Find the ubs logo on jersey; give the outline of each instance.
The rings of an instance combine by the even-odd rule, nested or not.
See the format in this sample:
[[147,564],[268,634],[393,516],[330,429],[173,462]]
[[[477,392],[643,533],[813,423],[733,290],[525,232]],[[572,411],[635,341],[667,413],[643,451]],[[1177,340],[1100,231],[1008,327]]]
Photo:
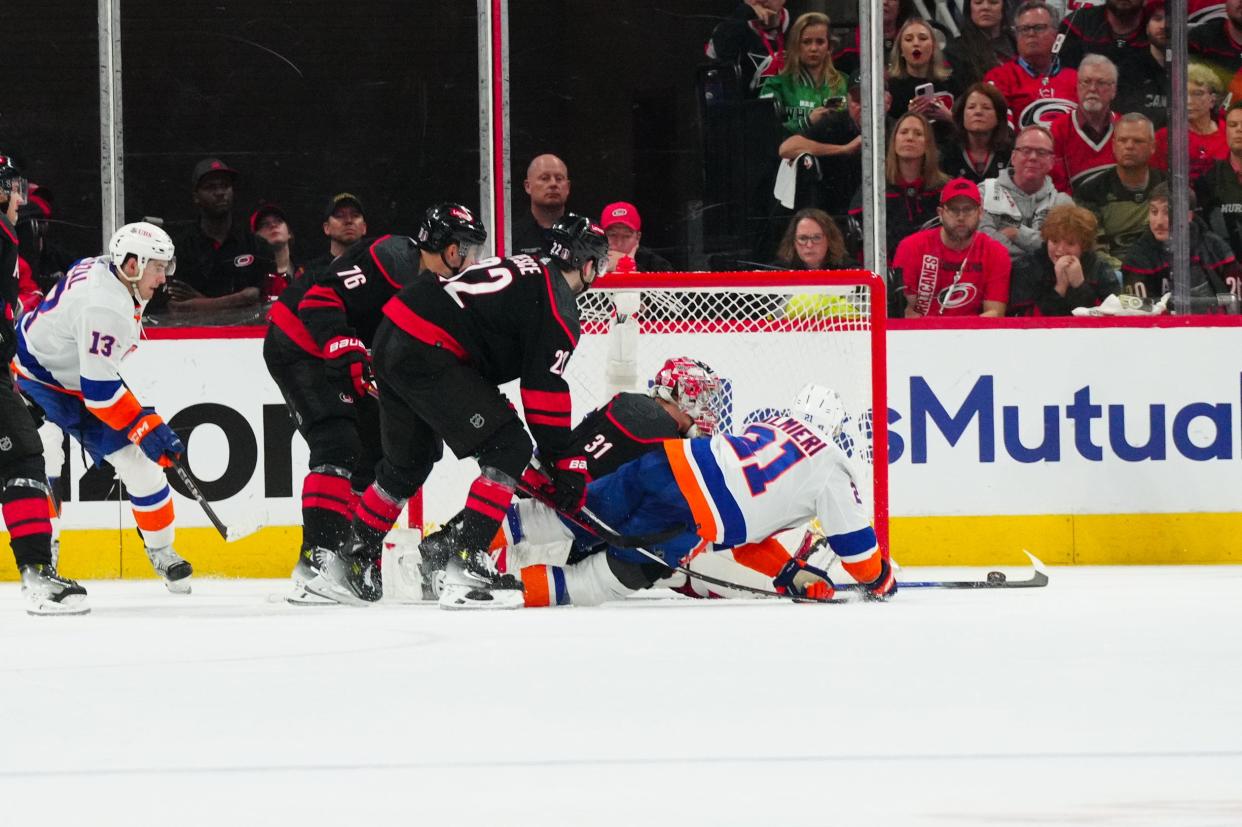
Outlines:
[[243,255],[236,257],[234,261],[234,267],[241,268],[247,267],[254,263],[255,259],[254,255],[248,254],[243,254]]
[[[1061,98],[1051,97],[1041,98],[1030,103],[1023,111],[1019,119],[1019,127],[1034,125],[1048,127],[1058,116],[1074,111],[1078,105],[1073,101]],[[1042,94],[1046,90],[1040,90]]]

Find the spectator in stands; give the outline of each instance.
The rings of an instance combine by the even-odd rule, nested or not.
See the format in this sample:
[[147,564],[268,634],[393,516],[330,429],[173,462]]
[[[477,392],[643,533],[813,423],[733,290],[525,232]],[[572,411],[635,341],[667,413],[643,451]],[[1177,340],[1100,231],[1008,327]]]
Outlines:
[[625,202],[616,202],[606,206],[602,211],[599,224],[603,228],[609,244],[609,272],[668,272],[674,270],[667,260],[648,249],[639,246],[642,236],[640,215],[635,205]]
[[1158,129],[1165,126],[1168,120],[1170,77],[1166,53],[1169,41],[1164,0],[1149,0],[1146,32],[1149,45],[1146,53],[1133,59],[1126,68],[1126,82],[1119,88],[1114,107],[1120,113],[1139,112],[1147,116]]
[[1242,259],[1242,101],[1234,104],[1226,114],[1225,123],[1226,136],[1229,149],[1229,157],[1214,164],[1196,183],[1196,192],[1205,218],[1212,231],[1228,241],[1235,255]]
[[288,225],[285,213],[278,205],[271,203],[263,203],[250,215],[249,224],[251,231],[270,247],[274,266],[266,278],[262,292],[264,301],[274,300],[302,272],[302,268],[295,265],[292,256],[292,247],[293,237]]
[[[908,112],[897,119],[891,132],[886,157],[886,234],[887,254],[890,261],[900,241],[936,219],[941,187],[947,179],[939,164],[939,155],[929,122],[923,116],[913,112]],[[855,197],[849,214],[857,220],[862,218],[861,195],[860,191]]]
[[706,53],[709,58],[734,66],[743,92],[752,96],[756,94],[764,80],[780,72],[785,59],[786,33],[790,25],[790,14],[785,8],[786,0],[747,0],[736,6],[732,15],[719,23],[713,30],[706,47]]
[[1058,205],[1049,211],[1040,231],[1040,242],[1033,250],[1014,260],[1008,314],[1015,316],[1069,316],[1075,308],[1097,306],[1105,297],[1119,292],[1120,285],[1112,264],[1094,252],[1098,228],[1094,213],[1070,203]]
[[1002,245],[978,232],[981,215],[979,188],[972,182],[958,177],[946,183],[941,191],[940,226],[920,231],[904,239],[898,247],[892,264],[903,282],[907,301],[906,316],[912,318],[947,315],[957,316],[978,315],[989,317],[1004,317],[1010,287],[1011,259]]
[[951,177],[964,177],[977,183],[996,176],[1009,165],[1013,137],[1010,128],[1008,107],[1004,98],[995,87],[984,83],[975,83],[959,98],[953,109],[954,130],[952,139],[940,147],[943,170]]
[[570,194],[571,185],[567,167],[559,157],[551,154],[543,154],[534,158],[529,165],[524,183],[524,188],[529,197],[529,210],[516,209],[512,224],[512,253],[538,253],[543,250],[549,228],[565,214],[567,200]]
[[1081,62],[1087,54],[1096,54],[1106,57],[1119,67],[1128,66],[1131,60],[1139,60],[1146,54],[1149,44],[1146,38],[1144,0],[1105,0],[1104,4],[1091,6],[1078,5],[1066,17],[1061,26],[1065,38],[1059,54],[1060,58],[1067,66],[1081,69]]
[[814,208],[808,208],[799,211],[793,216],[777,249],[775,265],[784,269],[831,270],[848,268],[844,238],[833,219],[824,211]]
[[257,306],[261,298],[261,288],[272,261],[261,257],[254,237],[242,221],[233,221],[233,211],[237,171],[215,158],[207,158],[197,164],[192,173],[193,202],[199,213],[198,220],[173,236],[177,257],[176,272],[167,279],[164,291],[157,293],[151,307],[155,312],[166,307],[177,314],[195,314],[207,322],[215,312]]
[[[1169,188],[1166,183],[1153,189],[1148,202],[1148,228],[1136,241],[1126,255],[1123,265],[1124,291],[1135,295],[1157,299],[1171,289]],[[1193,193],[1188,193],[1189,199],[1190,293],[1194,302],[1192,309],[1201,311],[1217,307],[1217,297],[1230,294],[1230,282],[1242,279],[1242,269],[1228,244],[1210,230],[1195,214],[1196,200]]]
[[1016,8],[1014,30],[1017,46],[1017,57],[987,72],[984,79],[998,89],[1005,98],[1017,129],[1033,124],[1047,125],[1055,116],[1072,111],[1077,103],[1077,70],[1063,66],[1053,53],[1058,17],[1054,9],[1042,0],[1027,0]]
[[764,80],[760,93],[760,98],[770,98],[774,101],[778,118],[782,123],[786,135],[795,135],[844,107],[844,97],[847,87],[846,77],[838,72],[832,62],[829,17],[819,13],[807,13],[798,17],[789,30],[785,64],[779,73]]
[[[1222,87],[1232,85],[1242,70],[1242,0],[1225,0],[1225,16],[1210,19],[1192,28],[1188,34],[1188,51],[1198,59],[1210,64],[1219,77]],[[1235,92],[1233,102],[1239,102],[1239,95]]]
[[47,187],[30,182],[25,203],[19,206],[15,228],[19,243],[19,299],[26,310],[33,308],[80,256],[75,255],[61,246],[50,233],[55,224],[55,197]]
[[328,252],[306,263],[305,269],[312,272],[318,272],[327,268],[334,259],[367,234],[368,228],[365,216],[365,210],[359,198],[351,192],[342,192],[336,194],[329,199],[323,212],[322,231],[329,241]]
[[[918,15],[912,0],[883,0],[882,18],[883,30],[883,39],[882,54],[889,55],[896,42],[898,31],[905,21]],[[854,27],[852,39],[849,45],[843,48],[834,55],[834,63],[840,71],[852,75],[860,70],[860,48],[858,27]]]
[[1119,261],[1124,261],[1128,249],[1148,227],[1148,202],[1155,188],[1166,181],[1164,173],[1150,166],[1154,145],[1154,132],[1151,122],[1140,113],[1127,113],[1117,122],[1113,142],[1115,166],[1077,188],[1074,195],[1075,201],[1095,214],[1100,226],[1100,240],[1103,251]]
[[889,90],[893,96],[890,112],[895,118],[908,111],[912,111],[943,127],[944,132],[949,133],[952,127],[952,108],[961,89],[944,59],[939,41],[931,24],[920,18],[911,18],[904,23],[899,31],[897,41],[890,53],[888,65]]
[[960,37],[950,40],[945,49],[945,57],[952,68],[954,78],[964,87],[968,87],[982,80],[988,71],[1017,56],[1016,45],[1011,28],[1006,20],[1003,0],[965,0],[969,11],[961,26]]
[[[849,80],[845,110],[832,113],[811,125],[804,133],[786,138],[779,147],[779,157],[793,160],[804,154],[815,157],[815,165],[809,175],[799,174],[799,201],[804,187],[814,191],[809,203],[831,214],[845,214],[849,209],[852,196],[861,186],[861,74],[856,72]],[[891,96],[885,91],[886,104],[891,102]]]
[[[1216,107],[1221,98],[1222,89],[1218,77],[1213,71],[1202,65],[1190,65],[1187,70],[1187,102],[1189,157],[1189,180],[1192,185],[1218,161],[1226,159],[1230,154],[1225,132],[1220,126],[1216,118]],[[1169,149],[1168,128],[1164,127],[1156,133],[1152,166],[1165,171],[1169,170]]]
[[1083,58],[1078,70],[1077,86],[1078,108],[1068,114],[1057,117],[1050,125],[1057,155],[1051,176],[1058,189],[1072,193],[1089,180],[1107,171],[1114,163],[1112,144],[1114,124],[1118,116],[1110,108],[1116,94],[1118,74],[1117,67],[1107,58],[1093,53]]
[[983,214],[980,230],[1002,244],[1013,255],[1036,252],[1046,239],[1040,232],[1048,214],[1054,207],[1074,203],[1069,196],[1056,190],[1049,174],[1053,164],[1054,142],[1046,127],[1034,125],[1023,128],[1014,144],[1012,168],[1001,171],[997,177],[984,181],[981,188]]

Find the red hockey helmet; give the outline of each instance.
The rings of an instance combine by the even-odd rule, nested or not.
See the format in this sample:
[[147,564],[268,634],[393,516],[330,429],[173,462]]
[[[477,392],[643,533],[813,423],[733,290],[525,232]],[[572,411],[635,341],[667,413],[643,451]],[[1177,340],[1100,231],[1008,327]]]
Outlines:
[[709,436],[714,432],[719,416],[717,399],[721,382],[712,369],[700,361],[686,357],[675,357],[667,360],[654,377],[650,391],[652,397],[674,404],[692,419],[694,424],[688,436]]

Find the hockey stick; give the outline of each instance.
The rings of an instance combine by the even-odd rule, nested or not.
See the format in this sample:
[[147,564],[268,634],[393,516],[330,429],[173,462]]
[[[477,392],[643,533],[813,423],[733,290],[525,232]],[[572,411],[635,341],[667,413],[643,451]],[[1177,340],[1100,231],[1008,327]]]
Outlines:
[[619,534],[610,530],[601,522],[596,519],[596,525],[590,525],[579,519],[574,515],[559,511],[546,494],[522,480],[518,480],[515,490],[550,507],[566,519],[612,546],[636,549],[665,542],[686,532],[689,528],[683,524],[667,530],[644,536]]
[[[1022,580],[1011,580],[1002,571],[989,571],[984,580],[938,581],[897,581],[898,588],[985,589],[1041,588],[1048,586],[1049,580],[1042,561],[1028,551],[1022,550],[1030,560],[1034,571],[1030,578]],[[796,555],[801,559],[806,560],[827,542],[827,537],[821,537],[813,544]],[[865,588],[859,583],[845,583],[836,585],[837,590],[859,591]]]
[[262,527],[262,522],[257,520],[253,521],[242,526],[229,527],[222,521],[192,478],[181,459],[171,459],[171,464],[177,475],[193,499],[195,499],[219,534],[227,542],[234,542],[255,532]]

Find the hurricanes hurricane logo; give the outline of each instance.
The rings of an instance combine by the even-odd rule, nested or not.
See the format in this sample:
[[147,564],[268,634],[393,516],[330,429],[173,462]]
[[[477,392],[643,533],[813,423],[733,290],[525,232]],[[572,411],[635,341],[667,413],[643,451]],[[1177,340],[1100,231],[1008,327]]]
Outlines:
[[1073,101],[1061,98],[1042,98],[1032,102],[1023,111],[1019,120],[1019,127],[1034,125],[1049,126],[1059,115],[1071,112],[1077,108],[1077,104]]
[[978,288],[972,283],[959,283],[950,286],[941,291],[938,297],[941,307],[945,310],[950,310],[968,305],[974,301],[978,293]]

